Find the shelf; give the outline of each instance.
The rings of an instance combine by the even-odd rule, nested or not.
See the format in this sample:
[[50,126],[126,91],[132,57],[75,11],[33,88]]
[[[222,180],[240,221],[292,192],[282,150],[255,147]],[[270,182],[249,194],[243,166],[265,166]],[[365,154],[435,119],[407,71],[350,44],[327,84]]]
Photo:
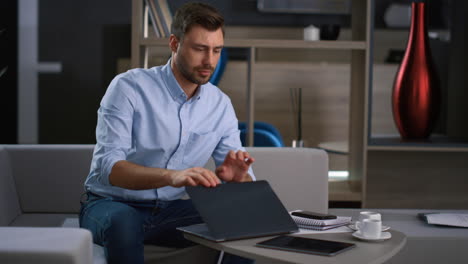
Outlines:
[[361,202],[362,200],[362,194],[363,193],[359,192],[352,191],[349,185],[348,181],[329,181],[329,201],[340,201],[357,202]]
[[333,141],[329,142],[323,142],[318,144],[318,147],[330,153],[346,155],[349,153],[348,141]]
[[[366,50],[366,41],[310,41],[286,39],[225,39],[225,47],[229,47],[248,48],[252,47],[259,48],[306,48],[327,49],[350,50]],[[168,38],[140,38],[140,45],[147,46],[161,46],[168,45]]]
[[[431,137],[429,141],[423,142],[402,142],[398,136],[386,137],[370,138],[367,150],[374,151],[415,151],[438,152],[468,152],[468,141],[455,140],[442,136]],[[348,154],[348,141],[337,141],[335,142],[324,142],[319,144],[318,147],[330,153],[337,154]]]
[[374,137],[369,139],[369,143],[367,149],[371,151],[414,151],[437,152],[468,152],[468,140],[457,140],[449,138],[446,136],[436,135],[431,137],[426,141],[421,141],[403,142],[398,136],[378,137]]

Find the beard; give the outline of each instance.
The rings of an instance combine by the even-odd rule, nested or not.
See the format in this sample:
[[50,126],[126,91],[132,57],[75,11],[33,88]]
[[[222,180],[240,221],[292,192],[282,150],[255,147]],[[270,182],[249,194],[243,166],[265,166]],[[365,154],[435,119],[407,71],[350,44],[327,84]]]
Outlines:
[[[184,78],[193,83],[198,85],[202,85],[207,83],[210,79],[214,71],[214,68],[209,65],[203,65],[194,67],[191,69],[189,65],[185,60],[186,59],[182,56],[177,56],[175,63],[178,69]],[[198,73],[199,70],[210,70],[210,73],[211,72],[209,76],[200,76]]]

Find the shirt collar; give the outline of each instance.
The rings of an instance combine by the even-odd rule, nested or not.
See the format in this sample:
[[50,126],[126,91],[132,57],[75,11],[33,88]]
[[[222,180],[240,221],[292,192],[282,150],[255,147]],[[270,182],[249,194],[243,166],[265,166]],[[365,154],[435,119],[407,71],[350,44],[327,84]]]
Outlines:
[[202,85],[200,86],[199,86],[194,95],[192,98],[192,100],[199,100],[202,96],[204,90],[205,90],[204,86],[206,85]]
[[[181,88],[174,75],[171,68],[171,57],[163,67],[162,70],[167,86],[167,88],[169,91],[174,100],[179,101],[183,103],[187,100],[187,96],[182,88]],[[201,85],[197,90],[195,94],[191,99],[192,100],[198,100],[202,97],[205,85]]]

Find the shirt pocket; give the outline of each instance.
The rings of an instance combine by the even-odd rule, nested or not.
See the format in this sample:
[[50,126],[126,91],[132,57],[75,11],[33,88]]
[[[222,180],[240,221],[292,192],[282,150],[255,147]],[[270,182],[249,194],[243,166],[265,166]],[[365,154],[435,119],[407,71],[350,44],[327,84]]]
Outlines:
[[183,163],[190,167],[203,167],[207,162],[211,156],[217,145],[219,141],[219,137],[215,131],[201,133],[197,132],[190,132],[189,138],[188,140],[183,158]]

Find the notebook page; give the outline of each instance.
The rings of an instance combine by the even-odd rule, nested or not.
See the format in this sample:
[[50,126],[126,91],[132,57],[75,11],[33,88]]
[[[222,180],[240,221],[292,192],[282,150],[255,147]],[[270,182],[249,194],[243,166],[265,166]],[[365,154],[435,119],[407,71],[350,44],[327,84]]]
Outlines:
[[445,213],[442,213],[438,214],[426,214],[427,222],[430,224],[446,225],[453,226],[464,227],[468,227],[468,214],[457,214]]

